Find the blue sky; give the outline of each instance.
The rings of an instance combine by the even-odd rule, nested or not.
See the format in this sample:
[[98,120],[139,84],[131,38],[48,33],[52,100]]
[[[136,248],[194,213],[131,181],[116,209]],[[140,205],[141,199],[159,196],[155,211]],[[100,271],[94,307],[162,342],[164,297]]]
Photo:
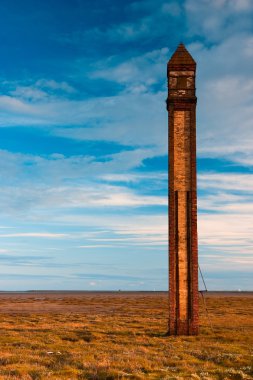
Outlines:
[[249,0],[188,0],[180,1],[148,0],[142,1],[82,0],[28,1],[2,0],[0,4],[1,23],[0,27],[1,47],[0,77],[1,81],[0,106],[0,290],[39,289],[166,290],[168,286],[167,228],[167,153],[166,64],[179,42],[183,41],[197,62],[197,104],[198,201],[199,261],[209,289],[252,289],[253,211],[253,2]]

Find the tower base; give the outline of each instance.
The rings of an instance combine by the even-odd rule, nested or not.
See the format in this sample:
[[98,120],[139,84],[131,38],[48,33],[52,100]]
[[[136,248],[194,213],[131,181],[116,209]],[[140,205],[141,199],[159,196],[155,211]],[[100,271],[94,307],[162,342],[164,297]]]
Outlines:
[[198,323],[195,323],[197,322],[189,320],[185,321],[178,320],[180,321],[172,322],[170,322],[169,325],[168,335],[172,336],[185,335],[185,336],[198,335],[199,332]]

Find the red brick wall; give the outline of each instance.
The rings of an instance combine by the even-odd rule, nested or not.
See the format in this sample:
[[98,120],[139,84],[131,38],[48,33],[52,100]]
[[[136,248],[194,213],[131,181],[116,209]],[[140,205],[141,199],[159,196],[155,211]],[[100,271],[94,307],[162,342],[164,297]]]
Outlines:
[[[177,90],[173,87],[173,96],[169,94],[167,103],[169,114],[169,334],[174,335],[193,335],[198,333],[198,249],[197,226],[197,202],[196,179],[196,108],[195,85],[193,89],[179,92],[177,97]],[[178,206],[176,200],[177,196],[175,185],[175,170],[185,170],[180,168],[180,163],[175,161],[174,115],[176,111],[186,111],[190,128],[190,152],[184,152],[190,161],[185,167],[190,167],[190,173],[185,174],[189,176],[190,182],[185,189],[188,198],[188,215],[187,247],[188,254],[187,258],[188,298],[188,309],[186,315],[184,310],[180,309],[180,283],[179,279],[182,268],[178,264],[178,234],[177,230],[178,220]],[[180,71],[180,65],[177,67],[170,67],[168,71],[168,78],[170,75],[170,71],[173,70],[173,76],[176,70]],[[185,191],[182,187],[179,191]],[[191,66],[190,70],[196,69]],[[184,318],[180,317],[184,314]],[[185,71],[188,68],[184,67]],[[181,73],[178,73],[179,78]],[[181,175],[182,179],[184,174]]]

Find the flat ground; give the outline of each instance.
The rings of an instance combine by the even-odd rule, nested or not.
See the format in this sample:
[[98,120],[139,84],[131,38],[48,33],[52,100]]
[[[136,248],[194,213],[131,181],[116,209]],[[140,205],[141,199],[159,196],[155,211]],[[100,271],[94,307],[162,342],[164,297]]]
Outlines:
[[253,293],[208,293],[205,297],[208,314],[207,315],[200,296],[200,335],[196,337],[166,337],[168,310],[168,298],[165,292],[136,292],[131,293],[119,292],[112,293],[86,292],[31,292],[29,293],[0,293],[0,379],[144,379],[253,379],[252,363],[253,353]]

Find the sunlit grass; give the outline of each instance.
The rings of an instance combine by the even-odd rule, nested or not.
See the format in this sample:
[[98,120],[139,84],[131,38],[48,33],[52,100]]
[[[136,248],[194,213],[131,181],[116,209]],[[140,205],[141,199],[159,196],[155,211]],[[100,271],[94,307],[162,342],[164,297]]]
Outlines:
[[[54,302],[63,307],[62,313],[22,313],[22,309],[16,314],[0,314],[0,343],[1,347],[0,364],[0,379],[129,379],[247,379],[253,379],[252,363],[253,347],[253,297],[225,297],[211,296],[206,299],[210,319],[213,326],[213,332],[200,299],[201,311],[200,319],[201,323],[200,335],[195,337],[166,337],[168,310],[167,294],[143,294],[136,297],[129,294],[117,294],[108,296],[106,293],[102,295],[77,297],[68,296],[58,300],[48,299],[41,301],[46,305]],[[64,312],[65,305],[81,306],[86,305],[86,312]],[[16,301],[12,299],[14,311]],[[2,304],[10,301],[1,299]]]

